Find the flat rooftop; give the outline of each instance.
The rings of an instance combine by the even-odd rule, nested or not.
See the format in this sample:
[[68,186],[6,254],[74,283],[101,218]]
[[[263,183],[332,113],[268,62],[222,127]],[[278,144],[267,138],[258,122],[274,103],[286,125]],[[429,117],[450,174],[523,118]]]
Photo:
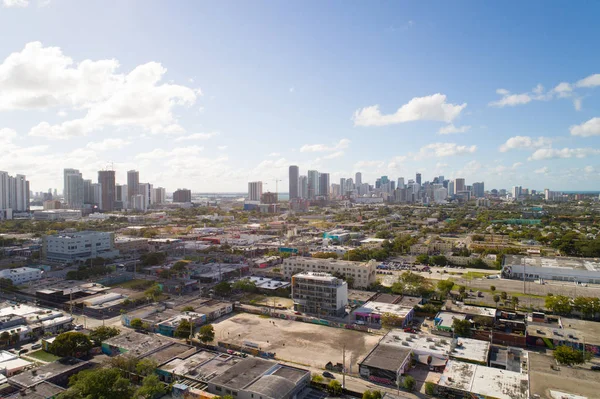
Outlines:
[[222,374],[211,380],[211,383],[227,387],[233,390],[239,390],[243,389],[258,378],[277,365],[275,362],[253,357],[248,357],[227,370]]
[[348,299],[350,300],[366,302],[372,298],[373,296],[374,298],[375,293],[369,291],[355,290],[348,290]]
[[459,303],[455,304],[450,300],[445,301],[445,310],[451,312],[471,315],[475,315],[491,317],[495,317],[498,310],[494,308],[466,305]]
[[558,257],[532,257],[520,255],[505,255],[504,266],[523,265],[530,267],[559,268],[578,270],[583,270],[600,272],[600,259],[596,258],[580,258]]
[[404,362],[407,356],[410,356],[412,350],[408,347],[403,347],[395,345],[391,345],[384,343],[380,343],[369,353],[361,363],[361,365],[389,371],[397,372]]
[[552,340],[560,340],[576,342],[588,344],[600,344],[600,334],[598,331],[599,324],[596,322],[561,317],[558,324],[540,324],[542,323],[530,324],[527,327],[527,334],[534,336],[545,337]]
[[488,397],[492,397],[498,399],[528,399],[528,374],[516,372],[451,360],[447,362],[446,367],[438,383],[438,385]]
[[382,315],[386,313],[390,313],[400,317],[406,317],[412,310],[412,308],[397,304],[383,303],[379,302],[369,301],[356,310],[355,313],[376,314]]
[[154,360],[158,365],[164,364],[176,358],[186,358],[196,352],[196,347],[174,342],[173,343],[147,355],[143,356],[143,358]]
[[370,262],[362,262],[333,259],[310,258],[306,257],[293,257],[284,260],[284,265],[291,263],[299,263],[320,265],[335,264],[335,265],[353,267],[360,267],[369,268],[372,266]]
[[460,320],[466,320],[466,314],[457,314],[457,313],[441,311],[435,317],[435,322],[436,326],[444,327],[448,328],[452,328],[455,319]]
[[10,381],[22,387],[29,387],[71,371],[88,366],[89,362],[73,358],[63,358],[54,362],[46,364],[36,369],[26,371],[17,375],[10,377]]
[[159,348],[167,346],[175,342],[159,335],[148,334],[144,334],[133,331],[118,335],[103,342],[103,344],[120,348],[134,356],[138,357],[142,357],[149,353],[154,351]]
[[382,344],[412,349],[417,355],[426,354],[434,355],[439,358],[446,358],[451,357],[458,358],[469,361],[483,363],[487,361],[490,346],[489,342],[466,338],[458,338],[454,339],[427,334],[411,334],[398,329],[393,329],[380,342]]

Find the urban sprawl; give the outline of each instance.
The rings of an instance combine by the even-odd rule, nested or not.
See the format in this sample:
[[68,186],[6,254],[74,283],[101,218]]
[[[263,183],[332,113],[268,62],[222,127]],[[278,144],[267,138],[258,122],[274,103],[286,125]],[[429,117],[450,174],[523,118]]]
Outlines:
[[0,171],[0,398],[163,398],[314,399],[333,397],[384,398],[591,399],[600,397],[600,203],[598,195],[518,188],[486,190],[484,183],[440,176],[425,180],[418,172],[414,179],[382,177],[365,183],[360,172],[332,183],[329,174],[311,170],[301,176],[299,166],[289,166],[289,187],[279,187],[280,180],[248,182],[248,194],[201,194],[182,187],[172,192],[140,181],[140,172],[131,169],[119,185],[114,170],[99,170],[97,180],[86,179],[78,169],[64,169],[64,187],[35,193],[25,175]]

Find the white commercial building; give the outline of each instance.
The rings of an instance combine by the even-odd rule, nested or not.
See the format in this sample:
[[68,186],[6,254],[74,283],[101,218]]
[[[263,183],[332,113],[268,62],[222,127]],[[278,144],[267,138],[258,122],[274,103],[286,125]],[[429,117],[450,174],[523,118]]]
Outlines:
[[290,279],[295,274],[302,272],[318,272],[334,274],[338,273],[346,279],[352,278],[354,287],[361,288],[365,288],[376,282],[376,266],[379,263],[373,260],[368,262],[357,262],[332,259],[309,258],[299,257],[291,257],[284,260],[282,267],[283,274],[285,278]]
[[33,217],[34,215],[34,220],[66,220],[78,220],[82,218],[82,214],[81,210],[65,209],[53,209],[51,210],[35,211]]
[[573,282],[600,284],[600,259],[592,258],[540,257],[533,257],[518,255],[506,255],[504,259],[502,271],[502,278],[521,280],[551,280]]
[[263,188],[262,187],[263,183],[261,181],[258,181],[254,182],[249,182],[248,185],[248,200],[251,201],[261,201],[261,197],[263,192]]
[[44,236],[43,241],[43,255],[47,260],[61,262],[68,262],[78,260],[85,260],[99,257],[106,258],[112,258],[119,255],[119,251],[114,248],[114,233],[107,232],[83,231],[82,232],[66,233]]
[[294,301],[294,309],[301,312],[326,316],[342,317],[348,304],[348,284],[343,280],[326,273],[308,272],[304,272],[292,276],[292,298]]
[[38,280],[42,278],[42,271],[39,269],[27,267],[19,267],[21,268],[8,269],[0,270],[0,278],[10,279],[14,285],[19,285],[31,281]]

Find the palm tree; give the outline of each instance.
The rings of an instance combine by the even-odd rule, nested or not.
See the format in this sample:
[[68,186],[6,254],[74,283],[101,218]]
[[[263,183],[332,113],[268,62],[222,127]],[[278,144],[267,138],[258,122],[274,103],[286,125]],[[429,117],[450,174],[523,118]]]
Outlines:
[[500,296],[496,294],[496,295],[493,296],[493,301],[494,301],[496,305],[496,309],[498,307],[498,303],[500,300]]
[[515,311],[519,304],[519,298],[515,296],[514,295],[511,299],[511,302]]

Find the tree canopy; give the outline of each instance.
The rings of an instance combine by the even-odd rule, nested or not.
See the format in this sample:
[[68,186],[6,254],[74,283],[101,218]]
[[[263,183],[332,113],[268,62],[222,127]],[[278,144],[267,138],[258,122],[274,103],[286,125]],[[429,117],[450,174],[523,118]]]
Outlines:
[[467,320],[454,319],[452,327],[455,335],[463,337],[470,337],[472,332],[471,329],[471,321]]
[[104,341],[108,339],[116,336],[120,334],[120,330],[116,327],[104,326],[100,326],[90,331],[89,337],[93,342],[95,346],[99,346]]
[[590,358],[591,354],[592,353],[586,352],[586,355],[581,351],[575,349],[569,346],[562,345],[555,348],[553,355],[557,362],[561,364],[568,365],[582,364],[583,363]]
[[211,324],[207,324],[207,325],[202,326],[199,331],[198,338],[205,344],[210,342],[214,340],[215,335],[214,328]]
[[80,355],[86,355],[93,346],[92,341],[85,334],[78,332],[66,332],[57,336],[50,346],[50,352],[58,356],[67,356],[76,357]]

